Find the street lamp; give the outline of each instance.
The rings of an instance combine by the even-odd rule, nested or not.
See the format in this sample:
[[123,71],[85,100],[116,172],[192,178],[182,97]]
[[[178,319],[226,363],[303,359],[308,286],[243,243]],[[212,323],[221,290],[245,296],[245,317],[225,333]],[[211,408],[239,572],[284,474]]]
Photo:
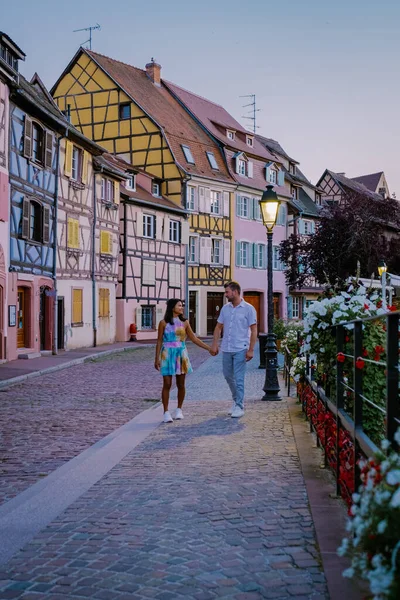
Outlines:
[[267,256],[268,260],[267,283],[268,315],[268,324],[266,348],[265,352],[266,362],[266,372],[263,390],[265,394],[262,400],[267,401],[281,401],[279,394],[280,390],[277,373],[278,368],[276,338],[273,332],[274,324],[273,293],[273,229],[275,225],[280,204],[276,193],[273,189],[273,185],[268,185],[259,202],[262,216],[263,222],[267,230]]
[[382,306],[385,310],[387,309],[386,296],[386,282],[387,266],[383,259],[382,258],[379,262],[378,267],[378,271],[380,278],[381,276],[382,294]]

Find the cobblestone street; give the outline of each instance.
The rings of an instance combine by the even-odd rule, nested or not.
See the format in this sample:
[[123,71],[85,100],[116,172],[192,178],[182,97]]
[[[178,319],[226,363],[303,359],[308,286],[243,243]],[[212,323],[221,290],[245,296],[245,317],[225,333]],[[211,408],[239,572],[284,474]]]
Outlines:
[[[154,357],[154,347],[147,347],[106,357],[33,379],[28,382],[0,391],[0,504],[14,496],[123,424],[160,399],[162,380],[153,367]],[[191,358],[196,369],[210,355],[196,346],[189,345]]]
[[[224,597],[245,600],[264,598],[329,599],[286,402],[269,404],[247,399],[245,417],[239,420],[228,418],[229,396],[221,372],[221,358],[211,359],[199,366],[206,353],[196,355],[192,348],[191,357],[198,368],[188,381],[188,398],[183,421],[160,426],[102,478],[39,533],[2,568],[0,575],[0,598],[46,599],[83,598],[134,600],[188,598],[203,600]],[[85,390],[75,402],[75,408],[83,399],[86,414],[94,414],[99,425],[91,424],[90,438],[94,439],[107,429],[105,421],[113,414],[110,427],[131,417],[146,402],[134,400],[134,396],[150,397],[159,391],[159,379],[147,368],[148,382],[141,392],[129,384],[129,373],[143,371],[153,349],[145,349],[127,356],[119,356],[82,367],[84,374],[72,368],[51,377],[54,388],[63,391],[56,401],[69,398],[68,375],[85,377]],[[253,361],[247,375],[247,398],[259,398],[264,375]],[[89,398],[95,406],[103,399],[106,409],[92,412]],[[118,384],[118,391],[114,390],[109,378],[112,372]],[[69,457],[65,450],[50,466]],[[22,386],[11,391],[20,399]]]

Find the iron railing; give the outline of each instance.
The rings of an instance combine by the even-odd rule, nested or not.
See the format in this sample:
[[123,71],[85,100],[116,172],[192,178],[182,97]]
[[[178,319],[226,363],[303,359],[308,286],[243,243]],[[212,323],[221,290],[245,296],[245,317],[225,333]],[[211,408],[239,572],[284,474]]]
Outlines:
[[[314,380],[314,370],[310,356],[307,356],[305,382],[298,390],[303,409],[310,424],[310,429],[316,432],[318,445],[323,448],[325,464],[332,467],[336,475],[337,493],[341,493],[349,501],[353,492],[358,488],[360,481],[359,460],[363,457],[371,457],[378,449],[377,444],[365,433],[363,416],[368,407],[372,408],[381,418],[385,426],[382,436],[386,436],[392,447],[398,449],[394,436],[400,424],[399,369],[399,328],[400,310],[383,315],[341,323],[332,327],[332,333],[336,339],[336,354],[351,364],[351,371],[346,378],[344,362],[336,361],[336,375],[333,385],[325,389]],[[363,341],[365,328],[367,323],[381,320],[384,324],[383,329],[386,333],[386,360],[371,359],[363,355]],[[363,361],[362,365],[371,363],[376,368],[384,369],[386,389],[385,406],[380,406],[368,396],[368,389],[363,390],[364,371],[359,362],[361,356]],[[352,331],[352,353],[348,352],[349,344],[346,338]],[[346,402],[347,395],[351,396],[351,402]]]

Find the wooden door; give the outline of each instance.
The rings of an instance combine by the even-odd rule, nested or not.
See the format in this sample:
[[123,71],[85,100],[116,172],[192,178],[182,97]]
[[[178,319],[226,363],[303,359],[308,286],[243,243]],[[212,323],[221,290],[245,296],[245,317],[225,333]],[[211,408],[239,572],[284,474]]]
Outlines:
[[260,329],[261,318],[260,307],[260,293],[254,292],[247,292],[245,293],[244,294],[244,300],[250,304],[255,308],[257,316],[257,333],[259,333]]
[[196,332],[197,319],[196,318],[196,312],[197,292],[195,291],[189,291],[189,322],[191,327],[194,332]]
[[17,324],[18,328],[17,335],[17,348],[25,348],[26,328],[25,300],[26,294],[24,288],[18,288],[18,295],[17,318]]
[[207,335],[212,335],[214,331],[220,311],[223,305],[224,299],[224,294],[216,292],[207,292]]
[[280,303],[280,298],[281,294],[274,294],[273,299],[274,315],[274,319],[277,320],[281,318]]
[[58,302],[57,313],[57,346],[59,350],[64,350],[64,297],[58,297],[57,302]]

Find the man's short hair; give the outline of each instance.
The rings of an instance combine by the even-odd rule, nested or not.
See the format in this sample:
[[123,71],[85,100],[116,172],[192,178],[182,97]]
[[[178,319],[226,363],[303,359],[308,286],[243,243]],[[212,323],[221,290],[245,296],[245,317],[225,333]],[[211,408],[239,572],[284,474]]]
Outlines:
[[229,282],[224,285],[225,289],[228,288],[229,288],[233,291],[237,291],[239,295],[241,292],[241,287],[239,283],[235,281],[230,281],[232,282]]

